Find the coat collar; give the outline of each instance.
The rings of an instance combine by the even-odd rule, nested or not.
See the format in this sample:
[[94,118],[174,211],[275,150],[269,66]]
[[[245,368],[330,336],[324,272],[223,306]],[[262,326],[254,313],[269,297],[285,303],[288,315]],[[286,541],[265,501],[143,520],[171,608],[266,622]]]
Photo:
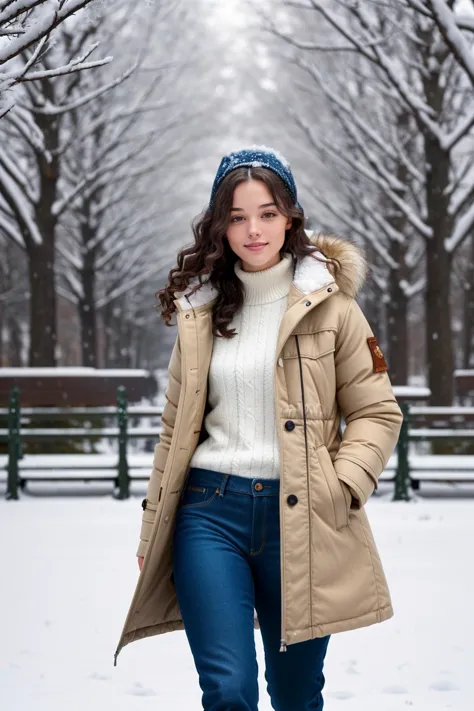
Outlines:
[[[315,259],[311,254],[296,260],[294,266],[294,272],[288,299],[288,306],[291,306],[303,297],[320,290],[330,284],[335,282],[341,291],[352,297],[356,296],[365,281],[368,266],[360,249],[351,243],[332,234],[307,232],[311,243],[317,246],[319,252],[318,257],[324,259],[336,259],[340,265],[335,278],[324,262]],[[193,287],[200,282],[198,277],[193,277],[184,291],[175,293],[176,298],[174,302],[179,312],[202,307],[210,307],[218,295],[218,291],[209,281],[209,276],[203,279],[203,285],[194,293],[189,294]]]

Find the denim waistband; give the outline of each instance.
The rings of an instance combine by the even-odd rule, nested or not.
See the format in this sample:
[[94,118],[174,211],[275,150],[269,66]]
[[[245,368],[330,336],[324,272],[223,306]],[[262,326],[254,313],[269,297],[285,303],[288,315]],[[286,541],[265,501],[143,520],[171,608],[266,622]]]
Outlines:
[[226,491],[232,491],[247,494],[253,496],[275,496],[279,495],[280,487],[280,479],[253,478],[227,474],[214,470],[191,467],[188,476],[188,483],[205,487],[219,488],[219,493],[222,497]]

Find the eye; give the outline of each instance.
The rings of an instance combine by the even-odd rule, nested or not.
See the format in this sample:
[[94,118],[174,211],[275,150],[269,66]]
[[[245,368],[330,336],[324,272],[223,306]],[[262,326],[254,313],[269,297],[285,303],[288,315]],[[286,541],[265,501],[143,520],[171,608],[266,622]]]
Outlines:
[[232,217],[230,220],[231,223],[236,221],[237,220],[243,219],[242,216],[234,216],[236,217]]
[[276,213],[272,212],[267,212],[266,214],[265,212],[263,216],[266,217],[264,216],[276,217]]

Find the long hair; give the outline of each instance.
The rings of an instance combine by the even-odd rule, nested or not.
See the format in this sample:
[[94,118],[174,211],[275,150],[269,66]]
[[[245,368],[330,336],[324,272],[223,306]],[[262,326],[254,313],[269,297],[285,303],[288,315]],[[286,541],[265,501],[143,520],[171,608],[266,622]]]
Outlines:
[[[199,281],[190,293],[194,293],[202,284],[202,277],[206,276],[218,293],[213,309],[213,335],[229,338],[237,335],[236,330],[227,328],[234,316],[242,306],[244,301],[244,291],[242,283],[234,271],[234,265],[238,258],[231,248],[225,236],[227,231],[230,217],[234,191],[237,185],[248,179],[260,180],[266,185],[279,211],[286,217],[292,217],[292,226],[285,231],[285,239],[281,251],[291,253],[294,259],[303,257],[318,251],[317,247],[311,242],[304,229],[304,210],[295,207],[282,179],[271,170],[263,167],[246,167],[242,166],[231,171],[222,181],[216,193],[212,209],[208,208],[191,222],[195,241],[192,246],[183,248],[177,255],[177,267],[170,269],[167,286],[156,292],[156,298],[160,301],[162,309],[161,318],[169,327],[172,314],[177,310],[174,302],[176,291],[184,291],[193,277],[198,277]],[[337,265],[331,259],[328,265],[337,270]],[[319,259],[316,253],[313,258]]]

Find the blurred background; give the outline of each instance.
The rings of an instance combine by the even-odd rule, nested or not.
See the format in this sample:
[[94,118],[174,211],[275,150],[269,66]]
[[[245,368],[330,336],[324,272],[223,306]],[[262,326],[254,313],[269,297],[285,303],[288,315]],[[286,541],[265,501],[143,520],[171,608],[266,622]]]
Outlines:
[[[177,329],[164,326],[156,307],[155,292],[163,286],[181,248],[193,244],[191,221],[205,209],[222,154],[255,143],[271,146],[289,158],[309,230],[334,231],[364,248],[371,270],[360,301],[388,361],[390,377],[406,416],[400,442],[368,507],[400,615],[380,630],[337,636],[333,661],[329,661],[328,710],[471,709],[474,696],[465,638],[474,632],[471,610],[472,570],[459,550],[473,534],[474,467],[474,0],[47,0],[0,1],[0,487],[0,553],[11,580],[3,588],[2,609],[15,612],[6,621],[8,643],[0,657],[0,685],[7,690],[7,710],[75,708],[113,698],[114,709],[156,708],[157,696],[167,710],[198,707],[200,697],[185,640],[180,635],[144,641],[123,655],[123,670],[112,678],[109,664],[136,575],[134,555],[153,448],[159,436],[166,370]],[[66,629],[74,615],[74,671],[60,658],[58,650],[72,647]],[[168,687],[161,688],[154,663],[169,654]],[[170,693],[186,660],[186,696]],[[94,602],[114,601],[102,618]],[[126,667],[128,654],[143,676]]]
[[[425,3],[396,0],[381,3],[325,2],[166,0],[127,2],[61,2],[65,19],[47,33],[13,34],[27,13],[7,13],[17,3],[5,3],[1,12],[2,60],[0,139],[0,362],[5,367],[71,366],[155,368],[166,366],[175,330],[164,327],[154,307],[154,292],[163,286],[179,249],[192,241],[191,220],[205,208],[222,153],[253,142],[274,146],[291,160],[310,229],[331,229],[363,245],[373,268],[362,301],[387,355],[394,384],[424,384],[430,387],[433,404],[450,405],[455,394],[454,371],[468,369],[474,363],[473,113],[472,2]],[[439,4],[448,10],[440,28],[430,6]],[[40,15],[50,3],[21,3]],[[67,17],[69,5],[82,8]],[[456,23],[456,32],[448,33],[449,23]]]

